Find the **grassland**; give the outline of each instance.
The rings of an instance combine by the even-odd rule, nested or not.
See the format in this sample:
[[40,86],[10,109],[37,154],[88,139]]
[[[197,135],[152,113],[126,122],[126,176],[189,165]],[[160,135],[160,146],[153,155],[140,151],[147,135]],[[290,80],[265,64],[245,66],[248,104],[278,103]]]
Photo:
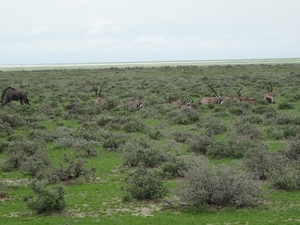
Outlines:
[[[251,207],[236,209],[232,207],[182,208],[166,207],[165,199],[154,201],[139,201],[123,202],[121,198],[124,194],[121,188],[124,184],[123,179],[132,168],[123,168],[124,153],[122,144],[113,150],[104,146],[106,135],[114,140],[124,138],[126,143],[132,143],[138,140],[145,140],[153,142],[156,148],[181,156],[193,154],[206,156],[212,164],[226,164],[233,165],[243,160],[232,157],[211,157],[199,152],[193,152],[188,148],[187,142],[176,142],[173,131],[180,131],[190,137],[198,134],[205,135],[210,127],[204,123],[214,118],[226,127],[226,132],[210,136],[216,141],[225,142],[231,138],[235,131],[235,122],[249,122],[259,131],[259,136],[252,141],[266,144],[271,152],[281,151],[286,149],[290,136],[298,136],[300,121],[299,117],[300,103],[299,83],[300,79],[300,63],[283,62],[261,63],[206,65],[175,65],[96,68],[73,68],[6,70],[0,71],[1,90],[8,86],[17,88],[21,87],[27,90],[30,106],[22,105],[14,101],[0,109],[1,127],[0,139],[2,143],[10,143],[20,135],[26,140],[35,141],[37,136],[44,140],[51,134],[60,134],[65,142],[58,138],[45,142],[48,155],[54,165],[59,165],[65,153],[70,156],[77,152],[67,143],[84,140],[95,143],[97,156],[84,158],[88,169],[96,167],[95,178],[89,182],[78,180],[65,184],[67,207],[63,212],[47,214],[36,214],[26,207],[26,203],[21,199],[32,192],[27,185],[32,176],[21,172],[17,169],[7,172],[1,172],[0,179],[10,185],[8,195],[0,200],[0,216],[2,224],[66,224],[67,220],[72,224],[220,224],[300,224],[300,190],[289,191],[277,189],[270,186],[267,181],[260,181],[267,193],[261,203]],[[214,95],[205,83],[210,84],[219,93],[232,97],[241,86],[243,95],[255,98],[257,102],[252,105],[227,102],[222,105],[199,106],[198,102],[202,97]],[[140,97],[143,104],[142,110],[128,110],[101,104],[94,105],[94,87],[100,87],[104,82],[103,98],[118,105],[130,100],[135,95]],[[187,101],[193,100],[193,107],[197,120],[193,122],[181,110],[166,103],[164,96],[179,97]],[[275,94],[276,104],[267,104],[262,100],[266,92],[265,83],[272,84]],[[185,178],[164,180],[165,185],[169,188],[168,199],[175,195],[172,190]],[[0,155],[0,165],[6,161],[5,148]],[[9,118],[14,126],[8,126],[2,118]],[[125,125],[119,122],[120,118],[125,118],[130,121]],[[149,134],[159,130],[159,137],[154,138]],[[145,128],[134,132],[133,127],[141,125]],[[73,140],[66,132],[73,134]]]

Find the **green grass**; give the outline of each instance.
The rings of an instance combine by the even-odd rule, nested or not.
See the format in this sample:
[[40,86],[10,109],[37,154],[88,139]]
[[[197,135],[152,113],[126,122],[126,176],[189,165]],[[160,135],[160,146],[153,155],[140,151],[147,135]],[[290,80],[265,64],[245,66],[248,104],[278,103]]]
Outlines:
[[[187,207],[167,207],[164,199],[156,201],[140,201],[122,202],[124,178],[131,169],[122,167],[124,160],[122,147],[114,151],[108,151],[102,145],[102,133],[110,131],[115,133],[128,135],[127,143],[143,139],[154,143],[155,147],[167,152],[176,153],[180,155],[199,154],[190,152],[186,143],[176,143],[172,132],[179,131],[192,135],[205,134],[204,122],[209,118],[218,118],[228,131],[212,136],[219,142],[226,142],[235,134],[235,121],[243,121],[252,116],[262,118],[263,122],[254,125],[263,133],[253,142],[264,142],[272,153],[286,148],[288,139],[280,136],[270,138],[266,131],[269,127],[271,131],[282,129],[287,126],[299,128],[299,124],[280,124],[265,112],[253,112],[252,108],[261,107],[274,108],[276,113],[286,115],[293,119],[299,117],[300,100],[289,102],[290,98],[299,93],[297,71],[300,71],[300,64],[285,60],[276,60],[271,62],[245,63],[234,63],[222,62],[218,65],[208,63],[204,65],[166,65],[159,67],[144,66],[138,67],[69,68],[65,70],[48,68],[41,68],[37,70],[2,70],[1,75],[1,89],[10,86],[18,87],[23,82],[31,85],[25,89],[29,92],[28,97],[32,108],[20,106],[18,102],[13,102],[1,109],[0,117],[11,118],[13,122],[20,121],[13,127],[13,135],[0,134],[1,141],[12,141],[13,136],[20,135],[27,139],[31,140],[28,134],[33,131],[38,132],[55,132],[65,126],[74,132],[80,129],[84,131],[83,135],[93,134],[97,143],[96,149],[98,157],[85,157],[87,169],[96,168],[95,179],[89,183],[78,180],[65,186],[67,207],[65,211],[55,213],[38,215],[27,208],[22,198],[32,192],[25,183],[32,177],[17,170],[0,173],[0,181],[13,181],[7,198],[0,199],[0,215],[1,223],[9,225],[22,224],[66,224],[68,217],[71,224],[183,224],[187,225],[200,224],[210,224],[214,225],[227,224],[298,224],[300,220],[300,191],[273,190],[266,181],[260,181],[267,191],[263,201],[252,207],[238,209],[230,207],[209,206],[205,208]],[[227,104],[212,106],[201,106],[197,104],[202,97],[214,95],[204,82],[211,84],[217,91],[231,97],[242,86],[244,95],[261,100],[266,92],[263,81],[272,83],[276,94],[276,104],[270,105],[260,102],[248,106]],[[103,92],[104,97],[116,97],[120,104],[131,99],[131,92],[141,97],[144,106],[141,110],[132,112],[116,109],[109,110],[104,107],[93,105],[94,93],[92,89],[94,85],[100,86],[105,81],[109,81]],[[186,119],[186,115],[176,107],[166,105],[163,94],[179,95],[186,100],[194,99],[194,109],[199,115],[199,122],[189,122],[185,125],[178,124],[179,119]],[[128,118],[141,121],[145,126],[145,130],[141,132],[126,132],[122,123],[118,121],[102,125],[98,125],[102,116],[112,119]],[[53,141],[46,144],[47,153],[54,166],[58,166],[65,154],[73,156],[75,151],[69,147],[56,148]],[[164,181],[170,191],[167,197],[174,197],[177,185],[185,179],[181,178]],[[208,158],[213,165],[225,164],[233,165],[241,160],[230,158],[213,159]],[[156,140],[150,139],[149,133],[159,129],[162,136]],[[278,109],[278,105],[286,101],[294,106],[290,109]],[[7,155],[3,151],[0,155],[0,166],[5,160]],[[0,119],[1,130],[5,131],[5,123]],[[239,109],[243,114],[235,114]],[[67,109],[66,105],[75,106]]]

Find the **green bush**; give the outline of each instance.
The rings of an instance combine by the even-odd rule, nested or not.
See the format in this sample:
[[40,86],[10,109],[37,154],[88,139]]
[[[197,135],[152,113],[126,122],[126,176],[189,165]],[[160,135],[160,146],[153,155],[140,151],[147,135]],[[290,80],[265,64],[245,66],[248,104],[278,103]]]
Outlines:
[[139,165],[141,162],[144,166],[149,167],[154,167],[159,165],[163,162],[167,161],[168,155],[161,150],[155,147],[154,144],[143,139],[139,140],[136,140],[123,146],[124,156],[125,160],[123,164],[126,165],[133,167]]
[[160,167],[159,168],[161,171],[164,177],[169,178],[174,178],[183,177],[186,170],[186,164],[184,160],[178,157],[174,156],[170,156],[167,162],[162,163]]
[[287,142],[287,145],[285,149],[285,153],[289,159],[300,161],[300,134],[297,135],[297,136],[289,138]]
[[62,181],[66,181],[75,180],[79,178],[84,178],[85,182],[90,182],[94,177],[95,176],[96,168],[86,169],[85,164],[87,161],[81,158],[73,157],[69,157],[65,154],[63,159],[64,163],[60,162],[58,167],[56,167],[52,166],[47,168],[39,174],[40,178],[46,179],[48,182],[54,184]]
[[209,137],[210,136],[217,134],[221,134],[227,131],[227,127],[223,124],[222,125],[221,119],[214,117],[207,117],[209,118],[204,118],[199,122],[197,123],[197,127],[202,128],[200,127],[204,127],[206,129],[206,133]]
[[142,132],[144,131],[146,127],[145,124],[143,124],[140,120],[136,119],[133,119],[124,124],[124,128],[123,126],[124,131],[129,132]]
[[143,166],[139,166],[137,169],[129,173],[125,178],[126,187],[125,187],[124,191],[126,191],[132,198],[142,200],[155,200],[159,199],[163,197],[167,194],[168,190],[164,185],[163,183],[163,179],[156,170],[149,170]]
[[283,165],[282,164],[280,168],[273,169],[267,174],[268,180],[269,183],[276,189],[281,189],[290,191],[299,190],[300,188],[300,173],[299,166],[297,166],[293,163],[290,162],[290,163]]
[[251,178],[248,174],[244,173],[226,165],[219,165],[215,167],[209,165],[207,161],[194,158],[190,163],[186,173],[185,174],[186,181],[178,187],[178,193],[183,202],[188,205],[199,206],[213,205],[226,206],[233,206],[240,207],[249,206],[258,203],[261,199],[262,190]]
[[26,202],[28,208],[34,210],[35,212],[41,214],[39,213],[55,212],[64,210],[66,206],[64,189],[62,185],[50,186],[46,186],[49,184],[45,181],[39,181],[35,179],[34,179],[27,185],[33,190],[34,194],[32,195],[24,196],[23,200]]
[[102,143],[103,147],[109,151],[116,151],[121,146],[125,143],[128,137],[128,135],[120,133],[111,132],[109,131],[105,131],[107,132],[102,132],[101,135],[102,139]]
[[10,188],[9,185],[2,181],[0,181],[0,199],[2,198],[6,198],[8,197],[8,193]]
[[252,174],[254,178],[259,178],[257,179],[265,180],[267,179],[267,175],[265,175],[269,172],[270,166],[270,154],[268,149],[267,146],[263,145],[259,145],[252,148],[247,149],[243,158],[243,161],[248,171]]
[[50,165],[50,161],[46,152],[46,147],[44,143],[27,141],[22,138],[11,142],[9,146],[9,150],[6,153],[7,156],[5,161],[2,165],[2,171],[10,171],[14,168],[18,168],[21,172],[29,174],[34,176],[38,174],[42,170],[49,165]]
[[293,104],[287,102],[283,102],[279,104],[278,107],[279,110],[289,109],[293,109],[294,108]]
[[195,152],[199,152],[205,154],[206,154],[207,151],[209,147],[214,141],[213,137],[210,137],[206,135],[202,135],[198,134],[199,135],[194,135],[192,138],[188,139],[187,143],[188,149]]
[[175,141],[181,143],[185,143],[191,135],[191,134],[183,132],[184,131],[178,130],[176,130],[172,132],[172,134],[174,137]]
[[242,120],[238,121],[237,120],[234,124],[234,131],[233,131],[236,135],[244,137],[247,137],[251,139],[258,139],[260,137],[261,133],[257,127],[257,126],[254,125],[247,122],[246,123]]
[[150,131],[148,134],[149,138],[153,140],[158,140],[163,137],[163,136],[160,130],[152,130],[154,131]]

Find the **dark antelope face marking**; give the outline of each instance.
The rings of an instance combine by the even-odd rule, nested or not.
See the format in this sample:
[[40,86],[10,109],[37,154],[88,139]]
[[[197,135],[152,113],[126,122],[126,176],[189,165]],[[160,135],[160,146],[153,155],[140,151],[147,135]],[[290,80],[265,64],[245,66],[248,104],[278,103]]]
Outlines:
[[183,109],[186,108],[192,108],[191,103],[192,105],[193,101],[186,101],[188,102],[184,102],[184,104],[179,106],[179,108]]

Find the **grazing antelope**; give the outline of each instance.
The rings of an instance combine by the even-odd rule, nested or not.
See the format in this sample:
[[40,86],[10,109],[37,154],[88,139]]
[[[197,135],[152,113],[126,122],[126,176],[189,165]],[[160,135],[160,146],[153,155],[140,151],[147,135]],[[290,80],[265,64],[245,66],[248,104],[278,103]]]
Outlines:
[[193,101],[185,101],[184,104],[179,106],[180,110],[181,109],[189,108],[192,109],[191,103],[192,105]]
[[244,102],[251,103],[249,104],[255,103],[255,99],[253,98],[247,97],[243,97],[241,94],[242,87],[237,91],[236,92],[237,95],[231,100],[234,102]]
[[211,86],[207,84],[208,87],[212,90],[215,95],[215,97],[203,97],[199,102],[199,104],[223,104],[223,101],[222,96],[218,95],[215,91]]
[[273,90],[272,85],[273,84],[270,84],[270,88],[269,89],[268,85],[264,82],[265,85],[268,90],[268,93],[264,96],[264,100],[265,100],[269,103],[275,103]]
[[177,99],[173,101],[172,101],[169,93],[168,99],[164,93],[164,95],[165,99],[167,104],[172,104],[172,106],[176,106],[180,105],[181,101],[181,99]]
[[106,83],[104,83],[100,88],[99,92],[98,93],[98,88],[96,87],[94,87],[95,94],[95,98],[94,103],[96,104],[103,103],[104,101],[103,97],[102,99],[102,95],[101,93],[103,88]]

